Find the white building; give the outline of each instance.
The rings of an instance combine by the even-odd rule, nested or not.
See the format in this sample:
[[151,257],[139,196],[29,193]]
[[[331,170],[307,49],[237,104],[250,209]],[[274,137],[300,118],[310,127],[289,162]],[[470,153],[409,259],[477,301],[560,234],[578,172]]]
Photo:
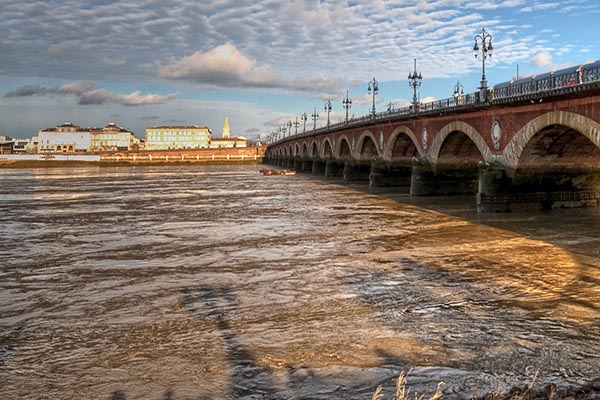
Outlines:
[[91,150],[92,138],[92,133],[90,128],[82,128],[69,122],[65,123],[54,128],[42,129],[38,131],[38,152],[43,153],[68,152],[83,152]]

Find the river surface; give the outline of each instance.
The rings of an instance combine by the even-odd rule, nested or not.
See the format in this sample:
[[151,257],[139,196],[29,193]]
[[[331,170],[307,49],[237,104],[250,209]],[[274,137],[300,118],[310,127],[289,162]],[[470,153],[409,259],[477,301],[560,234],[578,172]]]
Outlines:
[[7,399],[369,399],[379,383],[390,399],[398,373],[411,370],[407,381],[412,390],[431,394],[442,380],[445,398],[467,398],[520,385],[580,387],[600,378],[600,210],[586,209],[504,214],[476,214],[473,197],[413,198],[400,189],[371,189],[364,183],[345,183],[307,175],[263,177],[259,166],[165,166],[0,170],[0,398]]

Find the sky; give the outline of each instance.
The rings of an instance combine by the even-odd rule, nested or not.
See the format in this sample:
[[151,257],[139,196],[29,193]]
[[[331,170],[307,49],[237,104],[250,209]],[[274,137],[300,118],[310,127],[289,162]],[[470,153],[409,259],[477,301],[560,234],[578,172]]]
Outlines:
[[47,1],[1,0],[0,5],[0,134],[21,138],[34,137],[39,129],[50,128],[68,121],[84,127],[116,123],[143,138],[146,127],[161,125],[197,125],[210,127],[214,137],[220,137],[225,118],[229,118],[232,136],[263,137],[298,117],[301,132],[304,128],[300,116],[305,112],[309,117],[306,129],[312,129],[311,113],[318,112],[317,127],[327,124],[326,100],[332,101],[331,122],[340,122],[346,115],[341,103],[347,92],[353,104],[348,113],[357,117],[368,114],[374,97],[368,94],[368,83],[376,78],[379,90],[375,98],[377,112],[404,106],[414,97],[407,78],[416,61],[422,81],[417,94],[422,102],[451,97],[457,83],[463,86],[465,94],[475,92],[481,83],[482,59],[473,55],[474,37],[484,29],[492,37],[493,55],[485,61],[488,86],[519,77],[599,60],[600,4],[597,0],[528,1],[524,0],[208,0]]

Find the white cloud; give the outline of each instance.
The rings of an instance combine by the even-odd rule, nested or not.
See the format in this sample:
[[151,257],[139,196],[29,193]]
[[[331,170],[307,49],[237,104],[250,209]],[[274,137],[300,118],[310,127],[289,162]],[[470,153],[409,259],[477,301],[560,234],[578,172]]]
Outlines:
[[196,52],[170,64],[159,67],[159,77],[176,80],[188,80],[211,85],[225,87],[274,88],[303,91],[317,91],[330,90],[339,84],[339,80],[332,79],[325,76],[319,76],[303,79],[298,79],[287,81],[283,79],[268,65],[259,65],[257,61],[247,56],[230,43],[216,47],[206,52]]
[[552,56],[547,53],[539,53],[531,59],[531,61],[532,65],[537,66],[549,65],[552,61]]
[[163,78],[180,80],[182,79],[223,86],[275,87],[279,79],[268,66],[258,66],[256,61],[246,56],[229,42],[206,52],[196,52],[173,63],[159,68],[159,76]]

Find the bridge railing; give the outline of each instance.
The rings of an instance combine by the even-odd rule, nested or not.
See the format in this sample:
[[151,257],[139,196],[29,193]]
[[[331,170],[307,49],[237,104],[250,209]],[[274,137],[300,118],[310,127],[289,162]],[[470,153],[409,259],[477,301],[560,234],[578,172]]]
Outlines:
[[349,128],[355,128],[371,124],[412,117],[419,114],[433,111],[448,112],[456,110],[465,110],[505,103],[513,100],[517,100],[525,96],[538,95],[542,96],[566,94],[576,90],[586,90],[590,88],[597,88],[600,81],[600,60],[593,63],[569,68],[553,73],[549,73],[499,84],[485,92],[485,98],[481,99],[481,92],[457,95],[448,98],[425,103],[419,103],[417,109],[412,105],[354,118],[327,126],[291,135],[278,139],[276,143],[299,137],[318,135],[326,132]]

